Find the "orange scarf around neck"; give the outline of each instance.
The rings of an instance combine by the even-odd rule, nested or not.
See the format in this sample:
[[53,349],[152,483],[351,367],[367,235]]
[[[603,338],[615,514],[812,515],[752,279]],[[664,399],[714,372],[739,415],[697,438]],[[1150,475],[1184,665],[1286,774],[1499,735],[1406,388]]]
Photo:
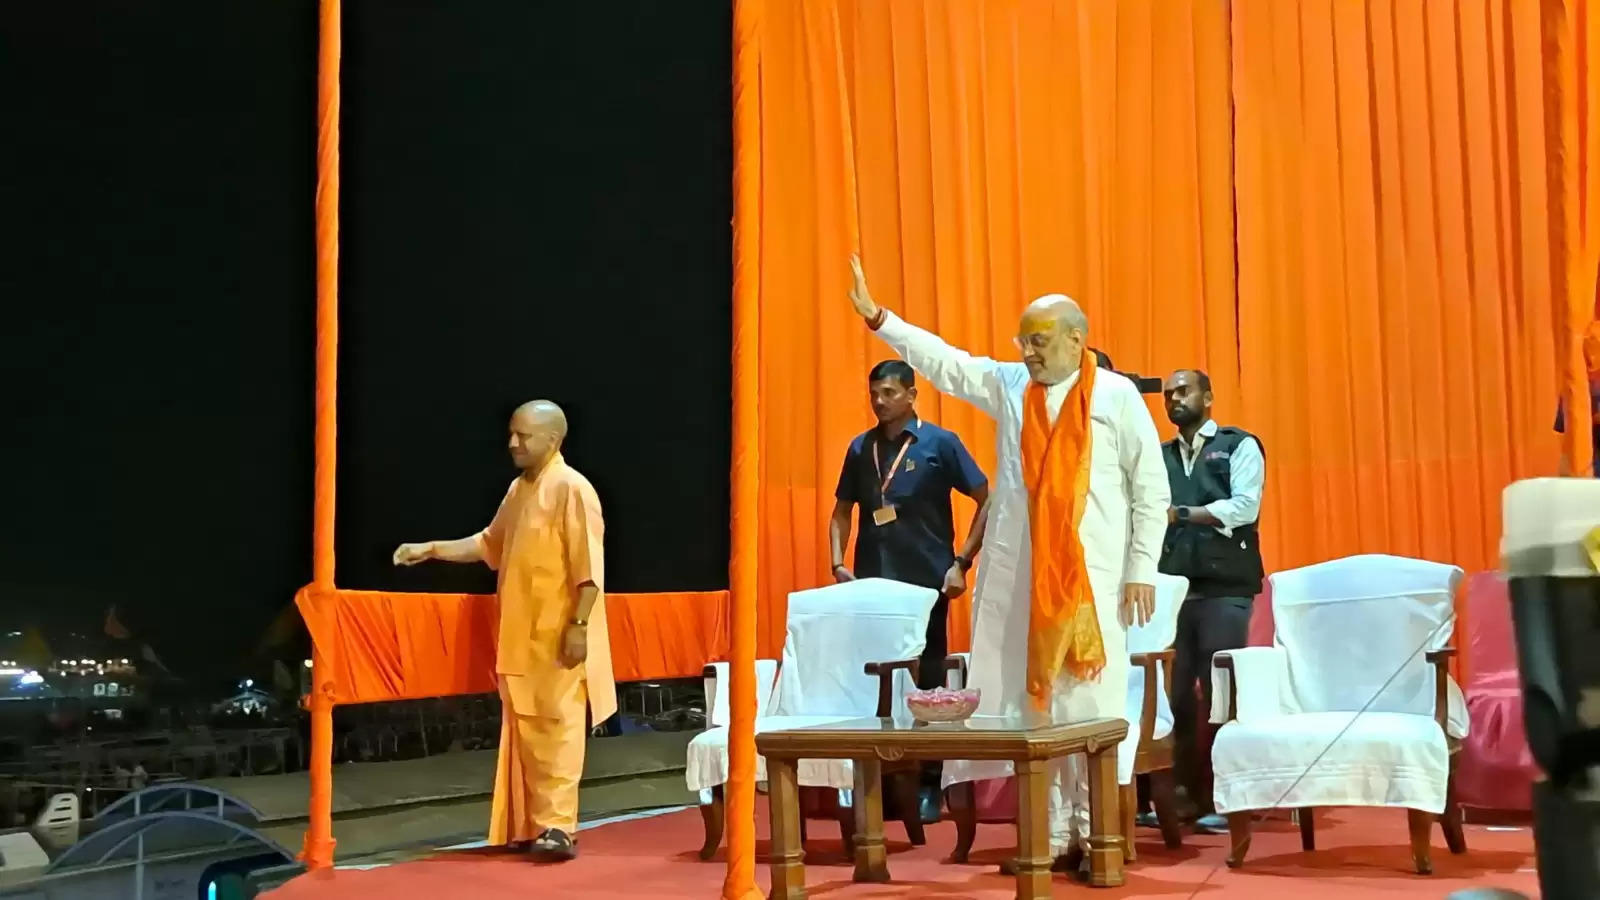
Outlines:
[[1077,679],[1094,680],[1107,662],[1078,530],[1087,502],[1091,457],[1090,404],[1097,366],[1094,354],[1084,351],[1077,380],[1063,401],[1053,428],[1050,424],[1044,384],[1032,383],[1025,393],[1021,441],[1023,476],[1028,491],[1032,559],[1027,691],[1040,709],[1048,707],[1054,683],[1063,668]]

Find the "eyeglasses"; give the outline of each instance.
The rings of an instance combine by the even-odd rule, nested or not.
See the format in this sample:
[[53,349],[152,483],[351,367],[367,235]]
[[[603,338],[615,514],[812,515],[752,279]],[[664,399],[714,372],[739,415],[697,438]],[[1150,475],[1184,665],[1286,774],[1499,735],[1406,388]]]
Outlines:
[[1026,335],[1020,335],[1013,338],[1013,344],[1020,350],[1025,352],[1029,350],[1041,351],[1047,347],[1053,339],[1053,335],[1041,333],[1035,333]]

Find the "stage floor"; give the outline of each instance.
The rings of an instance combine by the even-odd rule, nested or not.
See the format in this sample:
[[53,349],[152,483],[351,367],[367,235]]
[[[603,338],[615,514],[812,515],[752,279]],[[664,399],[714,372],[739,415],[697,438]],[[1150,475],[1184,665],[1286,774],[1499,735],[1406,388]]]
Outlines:
[[[1186,898],[1204,895],[1243,900],[1325,900],[1412,895],[1437,899],[1462,888],[1496,886],[1538,897],[1531,830],[1467,826],[1468,854],[1452,857],[1435,831],[1433,877],[1416,876],[1410,869],[1405,813],[1397,810],[1333,809],[1318,814],[1318,852],[1301,852],[1298,829],[1286,820],[1260,823],[1246,868],[1235,872],[1224,867],[1226,836],[1188,835],[1181,850],[1166,851],[1154,830],[1139,830],[1139,861],[1129,869],[1126,886],[1091,893],[1101,898]],[[550,898],[617,897],[712,898],[718,895],[725,870],[722,855],[708,864],[697,859],[702,830],[696,810],[686,810],[599,824],[580,833],[580,859],[563,865],[536,865],[515,854],[487,848],[453,850],[406,862],[302,876],[264,895],[275,900],[321,900],[426,896],[430,900],[524,898],[533,893]],[[927,896],[997,900],[1013,896],[1013,882],[995,872],[996,863],[1014,851],[1014,829],[1003,826],[981,826],[970,866],[943,864],[955,838],[952,824],[930,826],[927,846],[912,849],[897,823],[887,824],[893,884],[855,885],[835,825],[816,820],[808,824],[807,885],[813,896],[868,898]],[[765,798],[758,801],[758,855],[764,865],[767,836]],[[1090,890],[1057,876],[1058,896],[1091,896]],[[763,891],[769,883],[763,864],[756,875]]]

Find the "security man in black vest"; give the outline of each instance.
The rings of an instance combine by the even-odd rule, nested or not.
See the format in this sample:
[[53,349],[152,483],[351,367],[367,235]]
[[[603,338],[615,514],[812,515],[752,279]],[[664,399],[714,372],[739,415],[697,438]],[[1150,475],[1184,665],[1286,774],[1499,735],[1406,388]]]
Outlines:
[[[1209,753],[1211,729],[1199,723],[1211,704],[1211,661],[1215,652],[1246,647],[1253,599],[1262,589],[1264,573],[1257,526],[1264,481],[1264,454],[1259,440],[1239,428],[1221,427],[1210,417],[1213,398],[1209,376],[1200,370],[1178,370],[1162,386],[1169,420],[1180,429],[1177,437],[1162,446],[1173,502],[1159,570],[1189,579],[1189,593],[1178,614],[1172,694],[1176,775],[1181,793],[1178,805],[1189,815],[1198,815],[1201,831],[1226,830],[1226,821],[1214,812],[1204,755]],[[1196,681],[1206,708],[1196,708]],[[1198,739],[1203,726],[1206,740]]]

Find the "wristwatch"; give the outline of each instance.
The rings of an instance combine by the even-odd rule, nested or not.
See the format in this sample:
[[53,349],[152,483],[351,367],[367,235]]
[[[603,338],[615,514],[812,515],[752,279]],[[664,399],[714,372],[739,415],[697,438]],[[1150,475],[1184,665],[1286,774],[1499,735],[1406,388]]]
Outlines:
[[957,556],[954,561],[961,569],[963,573],[969,571],[973,565],[973,560],[964,556]]
[[1190,518],[1190,508],[1185,506],[1177,507],[1176,514],[1176,519],[1181,522],[1187,522]]

